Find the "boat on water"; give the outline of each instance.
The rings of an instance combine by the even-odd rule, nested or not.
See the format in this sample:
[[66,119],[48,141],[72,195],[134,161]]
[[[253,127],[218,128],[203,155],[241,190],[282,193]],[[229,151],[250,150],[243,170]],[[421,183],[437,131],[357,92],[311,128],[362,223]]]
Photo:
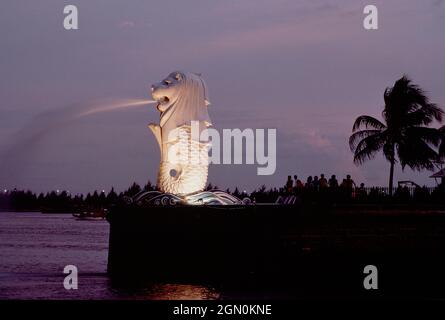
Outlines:
[[107,213],[107,209],[99,209],[101,210],[91,211],[83,211],[79,213],[77,213],[71,214],[78,220],[104,220],[106,217]]

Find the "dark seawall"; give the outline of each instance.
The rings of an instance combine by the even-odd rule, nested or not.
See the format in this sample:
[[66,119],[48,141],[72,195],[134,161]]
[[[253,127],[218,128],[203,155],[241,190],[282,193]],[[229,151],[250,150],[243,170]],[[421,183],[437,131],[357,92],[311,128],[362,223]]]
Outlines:
[[[306,207],[275,205],[254,205],[250,206],[195,206],[138,208],[130,206],[113,208],[109,213],[110,234],[108,271],[114,282],[140,286],[147,282],[171,281],[205,283],[227,287],[246,287],[256,290],[271,289],[288,290],[294,298],[345,297],[362,297],[391,298],[404,297],[445,298],[445,264],[443,257],[445,246],[445,213],[438,208],[417,208],[406,206],[378,206]],[[379,290],[371,293],[363,288],[363,268],[367,265],[375,265],[379,271]]]

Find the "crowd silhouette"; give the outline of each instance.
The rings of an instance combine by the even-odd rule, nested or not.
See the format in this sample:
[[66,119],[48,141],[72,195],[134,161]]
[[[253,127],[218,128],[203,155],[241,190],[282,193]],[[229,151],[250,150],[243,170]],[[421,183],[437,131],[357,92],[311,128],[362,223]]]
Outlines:
[[287,203],[285,198],[291,196],[293,200],[289,203],[314,202],[322,202],[326,203],[339,202],[349,202],[354,199],[358,198],[365,199],[364,195],[368,193],[363,183],[358,187],[349,173],[340,183],[336,175],[332,175],[329,179],[323,174],[306,177],[305,182],[296,175],[293,176],[289,175],[285,184],[280,190],[280,194],[281,196],[278,202],[282,202]]
[[390,203],[409,203],[418,202],[445,203],[445,183],[443,182],[435,187],[420,186],[416,185],[412,186],[408,186],[405,181],[400,182],[395,191],[391,194],[388,187],[366,187],[364,183],[356,184],[349,174],[339,182],[336,175],[332,175],[328,180],[323,173],[318,176],[308,176],[305,182],[296,175],[288,175],[285,185],[278,190],[278,195],[285,196],[296,196],[297,202],[315,202],[332,204],[333,203]]
[[[284,189],[288,193],[293,193],[298,194],[305,190],[311,190],[318,191],[323,190],[326,188],[340,188],[351,191],[357,186],[349,174],[345,177],[339,185],[336,175],[332,175],[328,181],[324,174],[320,174],[320,178],[317,176],[308,176],[305,184],[300,180],[297,175],[292,176],[288,176]],[[363,182],[360,187],[364,187]]]

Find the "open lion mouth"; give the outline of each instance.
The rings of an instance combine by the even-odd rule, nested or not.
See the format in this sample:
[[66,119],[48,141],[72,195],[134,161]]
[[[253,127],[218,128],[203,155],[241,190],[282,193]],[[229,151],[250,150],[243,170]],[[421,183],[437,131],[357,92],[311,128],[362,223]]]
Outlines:
[[168,97],[166,96],[162,97],[158,100],[158,103],[156,107],[157,107],[158,111],[163,111],[159,109],[161,108],[160,107],[165,104],[166,104],[170,101]]
[[165,96],[161,98],[160,102],[163,103],[168,103],[170,101],[168,97]]

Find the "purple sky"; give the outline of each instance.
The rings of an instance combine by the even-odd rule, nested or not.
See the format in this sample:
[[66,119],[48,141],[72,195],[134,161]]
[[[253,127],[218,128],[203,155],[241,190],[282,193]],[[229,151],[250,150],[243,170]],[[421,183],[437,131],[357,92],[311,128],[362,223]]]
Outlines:
[[[277,128],[277,170],[274,176],[256,176],[256,166],[214,165],[210,167],[210,181],[222,188],[237,186],[249,190],[260,185],[281,186],[288,174],[309,175],[351,174],[356,182],[371,185],[386,185],[389,167],[380,155],[360,168],[354,165],[347,141],[354,120],[358,115],[367,114],[379,117],[383,106],[382,92],[405,72],[430,94],[432,101],[444,106],[445,0],[358,1],[232,0],[219,1],[197,0],[178,1],[46,0],[3,0],[0,13],[0,188],[30,188],[36,191],[66,189],[75,192],[116,188],[120,191],[134,181],[143,183],[148,179],[155,181],[159,158],[156,142],[146,126],[159,118],[157,111],[150,107],[98,114],[68,122],[60,122],[60,115],[89,104],[92,100],[118,98],[149,98],[148,86],[177,69],[202,73],[209,88],[212,105],[209,111],[216,128]],[[62,28],[64,4],[76,4],[79,9],[79,31],[67,31]],[[376,4],[379,10],[379,31],[367,31],[362,28],[363,8],[368,4]],[[433,184],[434,180],[428,178],[429,172],[412,173],[408,168],[404,174],[397,167],[396,180],[412,179],[421,184]]]

